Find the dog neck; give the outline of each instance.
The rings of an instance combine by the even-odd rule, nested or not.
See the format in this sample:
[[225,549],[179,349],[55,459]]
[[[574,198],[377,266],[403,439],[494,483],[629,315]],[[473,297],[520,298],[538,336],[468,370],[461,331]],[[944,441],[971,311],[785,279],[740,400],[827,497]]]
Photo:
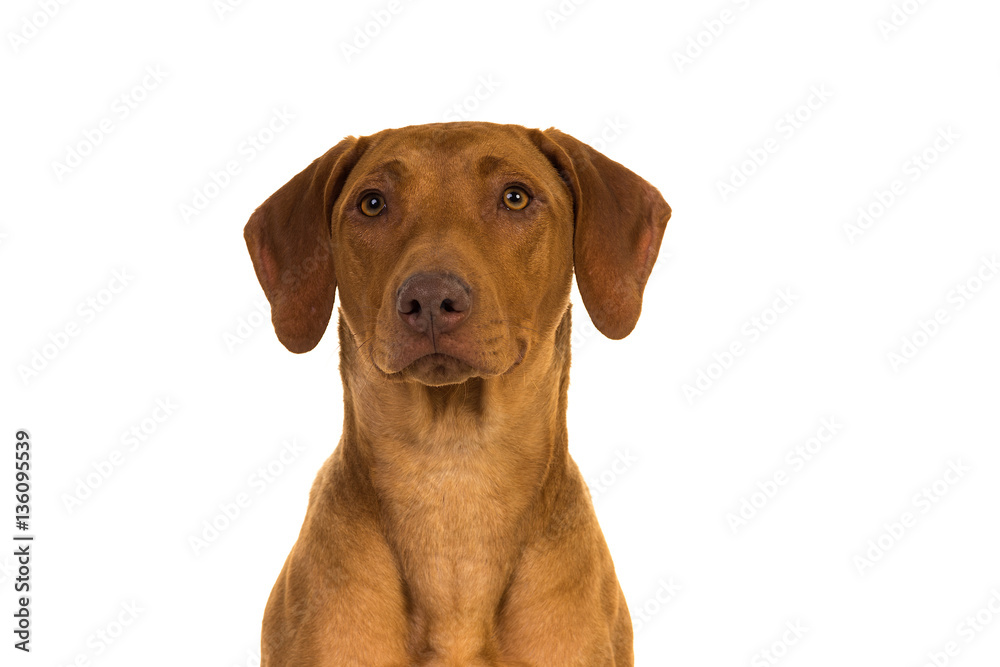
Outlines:
[[[496,610],[529,536],[545,530],[554,505],[560,501],[570,463],[567,446],[566,407],[570,353],[570,315],[568,307],[555,332],[531,350],[520,365],[503,376],[470,379],[462,384],[438,387],[389,380],[366,365],[342,316],[340,321],[341,371],[344,384],[345,420],[339,456],[355,492],[367,496],[400,567],[401,578],[413,603],[415,642],[429,647],[450,644],[449,637],[468,636],[470,631],[488,638]],[[445,617],[434,616],[447,608],[458,611]]]

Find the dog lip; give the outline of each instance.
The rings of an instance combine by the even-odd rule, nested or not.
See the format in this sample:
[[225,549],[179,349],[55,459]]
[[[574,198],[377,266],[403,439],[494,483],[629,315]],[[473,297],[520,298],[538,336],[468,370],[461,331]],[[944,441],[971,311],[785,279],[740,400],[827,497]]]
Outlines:
[[439,352],[429,352],[416,357],[412,359],[404,366],[394,371],[385,370],[381,366],[374,358],[371,360],[376,370],[385,378],[395,380],[403,377],[414,370],[415,366],[419,364],[426,364],[431,365],[436,362],[446,364],[458,364],[466,367],[470,370],[478,373],[480,369],[460,358],[456,356]]
[[400,377],[412,379],[424,384],[435,386],[458,383],[481,374],[480,370],[456,356],[442,353],[430,353],[422,356],[414,360],[399,373]]
[[464,363],[467,363],[457,356],[440,352],[432,352],[419,356],[412,360],[408,366],[422,360],[432,361],[437,360],[445,361],[450,359]]
[[422,355],[412,360],[402,371],[405,371],[413,367],[418,362],[432,363],[435,361],[440,361],[446,363],[455,362],[468,367],[475,372],[479,377],[504,376],[510,373],[514,370],[524,361],[528,347],[526,342],[521,342],[519,346],[518,356],[516,360],[504,370],[498,372],[485,369],[461,357],[451,354],[440,352],[433,352]]
[[499,372],[482,368],[456,355],[440,352],[428,352],[412,359],[403,367],[395,371],[388,371],[384,369],[373,359],[372,360],[376,370],[386,379],[397,380],[401,379],[413,371],[417,364],[427,364],[431,365],[436,362],[444,364],[456,364],[465,367],[477,377],[501,377],[510,373],[518,367],[525,359],[528,346],[526,341],[520,341],[518,357],[510,366]]
[[498,375],[503,376],[507,375],[517,368],[524,360],[526,356],[528,346],[527,342],[521,342],[518,357],[514,363]]
[[442,352],[438,352],[430,351],[410,358],[400,370],[405,370],[420,362],[442,361],[453,360],[468,364],[465,360],[455,355]]
[[419,364],[424,365],[443,364],[464,366],[477,374],[481,374],[482,370],[477,366],[456,355],[440,352],[430,352],[417,357],[410,361],[400,372],[412,371]]

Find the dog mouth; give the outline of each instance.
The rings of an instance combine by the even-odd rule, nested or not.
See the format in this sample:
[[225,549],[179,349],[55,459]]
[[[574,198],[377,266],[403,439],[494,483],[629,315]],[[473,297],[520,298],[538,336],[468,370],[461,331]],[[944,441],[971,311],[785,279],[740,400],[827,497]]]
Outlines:
[[444,353],[435,352],[419,357],[399,372],[405,379],[413,379],[430,386],[438,386],[459,383],[479,374],[474,367],[458,358]]
[[508,375],[524,361],[528,347],[526,342],[520,342],[516,359],[504,369],[498,370],[482,368],[456,356],[440,352],[427,353],[415,359],[399,371],[389,372],[379,368],[385,378],[398,381],[415,381],[428,386],[440,386],[461,383],[473,377],[487,378]]

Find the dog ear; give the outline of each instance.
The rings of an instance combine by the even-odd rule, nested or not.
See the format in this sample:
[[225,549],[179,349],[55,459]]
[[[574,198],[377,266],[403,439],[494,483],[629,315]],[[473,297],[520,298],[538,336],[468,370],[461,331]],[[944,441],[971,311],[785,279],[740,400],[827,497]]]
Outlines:
[[553,128],[534,134],[535,143],[555,166],[573,194],[575,221],[574,244],[574,263],[578,286],[585,306],[595,326],[610,339],[622,339],[633,330],[640,315],[643,291],[656,259],[671,209],[657,189],[631,171],[575,138]]
[[244,235],[257,277],[271,306],[273,326],[280,341],[292,352],[301,353],[313,349],[322,337],[331,316],[335,296],[336,280],[331,233],[331,216],[333,207],[348,174],[362,151],[361,140],[349,136],[313,162],[273,194],[255,210],[244,229]]

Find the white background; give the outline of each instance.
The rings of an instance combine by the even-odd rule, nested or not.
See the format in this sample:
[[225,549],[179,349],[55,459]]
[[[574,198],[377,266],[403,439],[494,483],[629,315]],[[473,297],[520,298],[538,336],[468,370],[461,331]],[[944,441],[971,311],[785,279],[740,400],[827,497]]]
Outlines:
[[[987,666],[1000,661],[1000,460],[997,429],[1000,283],[987,264],[1000,250],[996,208],[1000,5],[981,1],[908,3],[903,14],[889,0],[648,3],[599,0],[582,3],[466,3],[429,0],[353,3],[247,0],[229,12],[207,0],[155,4],[102,0],[61,5],[11,0],[3,11],[3,213],[0,219],[2,342],[2,540],[13,545],[13,446],[16,429],[30,429],[33,448],[32,654],[13,650],[13,546],[1,548],[3,664],[255,665],[263,604],[300,527],[312,478],[339,438],[342,414],[335,335],[301,357],[285,351],[255,305],[263,299],[241,235],[248,216],[268,195],[341,138],[411,124],[460,118],[559,128],[595,146],[658,186],[674,210],[636,332],[618,343],[597,335],[578,304],[569,418],[572,453],[585,475],[637,627],[637,665],[767,665],[766,649],[783,665],[925,665]],[[242,492],[252,502],[197,556],[189,541]],[[304,450],[259,492],[251,478],[293,439]],[[840,425],[802,466],[789,459],[830,419]],[[344,51],[374,13],[392,19],[349,58]],[[101,483],[71,509],[66,503],[89,478]],[[151,421],[158,399],[178,406],[161,424]],[[240,168],[220,189],[211,185],[230,160]],[[133,451],[122,439],[132,427],[149,432]],[[120,457],[109,478],[95,476],[117,449]],[[269,135],[275,109],[294,118]],[[859,207],[877,214],[855,230]],[[782,290],[793,305],[770,311]],[[69,172],[55,165],[87,152]]]

